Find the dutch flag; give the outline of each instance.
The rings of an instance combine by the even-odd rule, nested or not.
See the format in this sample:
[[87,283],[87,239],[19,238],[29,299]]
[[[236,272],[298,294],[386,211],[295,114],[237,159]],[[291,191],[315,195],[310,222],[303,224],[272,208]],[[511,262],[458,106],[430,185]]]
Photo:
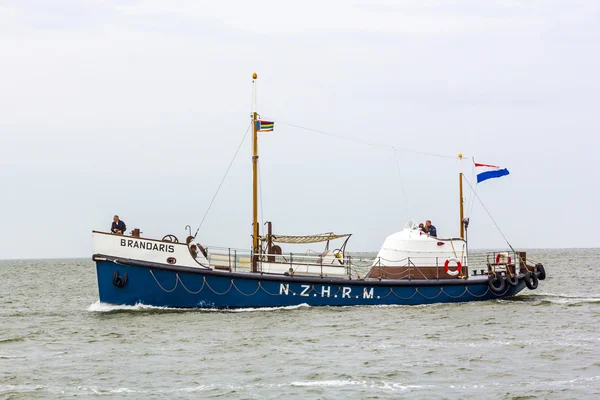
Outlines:
[[501,168],[497,166],[485,164],[478,163],[474,163],[477,173],[477,183],[483,182],[483,181],[494,178],[498,178],[509,174],[509,171],[505,168]]

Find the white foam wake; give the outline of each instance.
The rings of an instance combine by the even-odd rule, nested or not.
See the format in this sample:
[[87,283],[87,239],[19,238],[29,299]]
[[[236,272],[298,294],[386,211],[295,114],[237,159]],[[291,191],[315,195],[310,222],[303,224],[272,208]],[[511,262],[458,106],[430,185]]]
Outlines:
[[179,311],[183,309],[168,307],[161,307],[141,304],[139,303],[133,306],[127,305],[117,305],[108,303],[104,303],[97,301],[89,306],[87,310],[91,312],[109,312],[122,310],[127,311],[133,311],[156,310],[170,310]]
[[132,305],[118,305],[97,301],[89,306],[87,310],[91,312],[102,312],[125,311],[147,311],[151,310],[164,311],[185,311],[187,310],[197,312],[228,312],[233,313],[256,312],[264,312],[284,310],[293,310],[306,308],[310,308],[309,304],[303,303],[298,305],[275,307],[247,308],[220,309],[218,308],[185,308],[163,307],[140,304]]
[[417,385],[408,385],[397,383],[381,381],[377,382],[373,381],[355,380],[328,380],[324,381],[298,381],[290,383],[290,386],[309,387],[333,387],[358,386],[368,388],[377,388],[391,390],[399,390],[403,391],[406,390],[423,388],[423,386]]
[[600,302],[600,297],[593,297],[582,295],[577,295],[562,293],[552,293],[543,292],[539,293],[530,293],[519,296],[525,298],[531,298],[535,300],[546,301],[556,304],[566,304],[589,303],[595,303]]

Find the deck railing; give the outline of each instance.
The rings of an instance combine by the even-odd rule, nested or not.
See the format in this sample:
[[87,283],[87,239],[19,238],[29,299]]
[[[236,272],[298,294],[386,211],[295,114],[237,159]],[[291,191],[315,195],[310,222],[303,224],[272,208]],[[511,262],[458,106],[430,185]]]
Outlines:
[[[297,253],[278,254],[260,253],[257,258],[257,267],[259,272],[263,272],[263,264],[269,264],[288,265],[292,269],[291,273],[295,272],[299,267],[308,267],[316,271],[322,276],[324,275],[324,268],[331,267],[336,267],[341,269],[345,275],[353,276],[353,261],[351,256],[336,257],[330,253],[321,255],[312,255]],[[218,269],[234,271],[242,271],[251,269],[253,254],[250,250],[230,248],[212,247],[207,249],[207,259],[210,266]]]
[[[321,255],[296,253],[278,254],[260,253],[258,257],[257,267],[259,272],[268,272],[267,268],[263,268],[263,264],[289,265],[291,275],[300,267],[307,267],[311,274],[326,275],[324,268],[329,267],[336,267],[343,271],[342,275],[346,275],[350,277],[363,277],[376,267],[383,273],[383,268],[392,266],[406,268],[398,278],[421,279],[426,275],[424,272],[426,268],[437,267],[434,280],[445,276],[439,267],[443,267],[447,259],[443,257],[408,257],[396,260],[392,260],[381,257],[369,258],[352,256],[347,254],[339,258],[334,256],[330,253]],[[508,273],[507,267],[512,272],[533,268],[521,258],[521,252],[508,251],[484,252],[475,251],[456,258],[461,261],[462,268],[468,267],[469,275],[484,275],[490,273]],[[209,247],[207,251],[207,259],[210,266],[217,269],[233,271],[250,271],[252,264],[252,250],[235,248]]]

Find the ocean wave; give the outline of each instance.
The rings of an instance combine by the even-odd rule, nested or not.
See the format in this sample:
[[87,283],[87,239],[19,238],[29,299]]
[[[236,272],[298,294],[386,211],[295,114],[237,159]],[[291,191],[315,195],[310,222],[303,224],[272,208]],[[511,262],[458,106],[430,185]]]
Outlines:
[[503,301],[512,302],[516,301],[531,302],[536,302],[544,304],[561,304],[570,305],[588,303],[594,304],[595,303],[600,303],[600,297],[583,296],[579,295],[573,295],[562,293],[550,293],[542,292],[540,293],[524,294],[511,298],[506,299]]
[[420,389],[424,387],[420,385],[411,385],[391,382],[381,381],[350,380],[349,380],[327,380],[323,381],[299,381],[291,382],[289,386],[306,387],[333,387],[356,386],[367,388],[376,388],[392,390],[403,390]]
[[0,343],[8,343],[21,342],[25,341],[25,338],[23,337],[9,337],[11,338],[6,338],[4,339],[0,338]]
[[[575,295],[571,295],[566,293],[553,293],[541,292],[536,294],[539,296],[549,297],[566,298],[578,299],[584,297],[584,296]],[[593,298],[600,301],[600,297],[595,297]]]
[[[541,389],[557,388],[590,387],[600,380],[600,375],[557,380],[519,381],[503,385],[499,382],[438,384],[420,385],[380,380],[337,379],[325,380],[305,380],[277,383],[248,383],[244,384],[224,383],[200,384],[162,389],[118,387],[100,387],[95,385],[87,386],[47,386],[28,384],[0,384],[0,395],[21,394],[43,391],[55,394],[66,395],[76,395],[84,393],[98,395],[112,395],[136,394],[145,397],[152,395],[171,396],[176,394],[226,390],[235,391],[253,391],[257,389],[281,390],[287,387],[333,389],[347,387],[388,391],[392,392],[397,391],[401,392],[431,390],[474,390],[478,392],[485,390],[489,393],[494,393],[500,387],[532,390],[537,388]],[[548,393],[557,393],[550,389]]]
[[18,385],[10,384],[0,384],[0,395],[22,394],[39,390],[44,388],[43,386],[39,385],[17,384]]

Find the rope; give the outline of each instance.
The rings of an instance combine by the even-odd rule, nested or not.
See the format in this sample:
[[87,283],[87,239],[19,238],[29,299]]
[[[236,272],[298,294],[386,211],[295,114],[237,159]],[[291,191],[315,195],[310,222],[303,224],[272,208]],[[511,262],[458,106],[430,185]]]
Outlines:
[[476,295],[470,291],[469,292],[468,286],[465,286],[465,288],[466,292],[475,297],[476,297],[480,298],[485,296],[490,291],[489,286],[486,286],[486,291],[481,295]]
[[251,124],[250,124],[247,129],[234,155],[221,181],[208,207],[201,221],[199,226],[194,235],[194,239],[195,239],[207,216],[226,178],[230,170],[232,165],[240,150],[244,141],[245,141],[247,135],[250,130]]
[[436,295],[433,297],[429,297],[424,295],[423,293],[419,292],[418,288],[415,288],[415,293],[418,293],[422,297],[429,300],[433,300],[440,296],[442,294],[443,290],[443,288],[440,288],[440,290],[437,295]]
[[[526,261],[524,262],[522,257],[520,253],[516,253],[518,256],[520,260],[520,265],[524,265],[526,270],[529,272],[531,272],[535,269],[530,269]],[[516,270],[516,265],[515,268]]]
[[363,144],[375,147],[391,149],[395,151],[402,151],[417,154],[450,159],[456,159],[456,156],[451,156],[433,153],[417,151],[411,149],[405,148],[401,148],[393,146],[372,142],[367,141],[360,139],[354,138],[310,128],[277,120],[274,120],[274,122],[292,127],[309,131],[333,137],[350,141],[354,141]]
[[454,299],[457,299],[463,296],[467,291],[467,287],[465,285],[465,288],[463,292],[459,295],[457,296],[453,296],[448,293],[444,291],[443,287],[441,288],[441,292],[442,292],[447,296]]
[[[255,291],[251,293],[245,293],[236,285],[234,279],[231,279],[230,284],[226,291],[222,292],[214,291],[204,276],[201,288],[197,291],[190,291],[177,273],[175,277],[175,286],[170,290],[163,287],[155,276],[152,270],[148,270],[155,280],[155,281],[162,290],[167,293],[173,292],[177,287],[179,283],[189,293],[194,295],[198,294],[206,287],[212,291],[215,295],[227,295],[233,287],[242,295],[246,297],[253,297],[260,289],[266,294],[272,296],[284,296],[282,292],[274,293],[267,291],[259,280],[257,286]],[[438,293],[432,297],[426,295],[415,286],[414,291],[409,297],[403,297],[398,295],[393,288],[389,288],[389,292],[382,296],[372,297],[375,299],[382,299],[392,295],[401,300],[410,300],[418,294],[423,298],[429,300],[435,300],[443,294],[452,299],[459,299],[467,293],[474,297],[481,298],[487,295],[490,291],[489,285],[486,285],[486,290],[482,294],[478,295],[470,291],[466,284],[462,293],[456,296],[452,295],[445,291],[443,286],[440,287]],[[300,296],[307,297],[311,294],[322,297],[337,297],[338,294],[342,293],[342,298],[356,298],[353,296],[347,297],[338,285],[336,293],[325,296],[317,291],[314,284],[307,288],[301,293],[295,292],[288,286],[287,291],[291,293],[295,296]],[[492,292],[496,297],[501,297],[506,295],[511,287],[507,287],[503,294]],[[355,297],[360,297],[360,294]]]
[[510,248],[515,254],[516,252],[512,246],[509,242],[504,234],[488,210],[483,202],[474,190],[469,181],[465,178],[465,180],[473,192],[474,196],[478,199],[480,203],[492,221]]
[[351,264],[350,265],[351,270],[354,270],[354,272],[359,280],[361,279],[360,275],[357,269]]
[[[415,287],[415,290],[413,294],[407,298],[402,298],[404,297],[398,296],[390,287],[390,293],[394,295],[396,297],[402,300],[409,300],[413,297],[418,293],[418,291]],[[387,298],[387,295],[386,296]]]
[[178,284],[179,278],[178,274],[176,274],[175,286],[170,290],[165,289],[160,283],[155,276],[152,270],[149,270],[150,273],[158,285],[163,291],[168,293],[172,292],[177,288]]
[[206,285],[214,294],[221,295],[225,295],[230,291],[234,284],[233,283],[233,279],[231,280],[229,288],[224,292],[218,292],[214,290],[206,280],[206,278],[204,278]]
[[[276,293],[278,292],[272,293],[266,290],[263,286],[259,280],[258,284],[263,291],[267,294],[271,296],[278,296],[283,295],[280,293]],[[290,287],[288,285],[288,290],[291,291],[289,288]],[[289,285],[289,283],[287,284]]]
[[[470,217],[474,207],[474,200],[473,191],[472,191],[470,192],[469,193],[469,199],[467,203],[467,217]],[[473,161],[473,165],[471,168],[472,174],[471,172],[471,177],[474,182],[476,176],[474,162],[475,164],[474,158],[471,160]],[[475,192],[476,194],[476,189],[477,187],[476,185]]]
[[450,241],[453,253],[455,258],[458,258],[454,245],[453,246],[453,241]]
[[238,292],[244,296],[248,297],[252,296],[258,292],[258,290],[262,288],[260,281],[258,282],[257,287],[255,291],[249,294],[242,292],[235,284],[233,278],[231,282],[232,285]]
[[178,280],[181,284],[184,289],[191,294],[193,294],[195,295],[200,293],[204,288],[206,282],[206,278],[204,276],[203,278],[203,282],[201,288],[197,291],[196,292],[189,290],[181,279],[177,273],[177,278]]

